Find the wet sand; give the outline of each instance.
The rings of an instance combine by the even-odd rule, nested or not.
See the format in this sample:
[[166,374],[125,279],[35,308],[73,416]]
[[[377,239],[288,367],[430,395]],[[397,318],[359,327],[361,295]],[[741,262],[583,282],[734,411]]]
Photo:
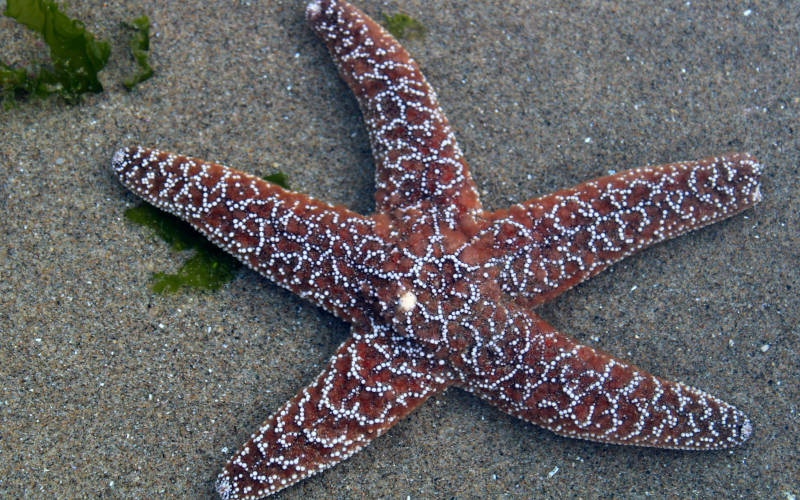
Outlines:
[[[349,461],[278,494],[275,498],[548,498],[673,497],[787,498],[799,494],[798,415],[799,222],[800,102],[797,14],[784,2],[763,2],[749,11],[712,2],[583,2],[440,2],[363,0],[357,4],[371,16],[405,11],[427,27],[426,39],[404,42],[434,87],[455,130],[487,207],[498,208],[618,170],[738,151],[752,152],[766,167],[762,182],[763,202],[746,213],[634,256],[538,310],[557,328],[658,374],[697,386],[737,405],[753,419],[754,434],[746,445],[730,451],[693,453],[601,445],[562,438],[503,414],[466,393],[452,390],[437,396]],[[367,214],[373,207],[372,161],[358,109],[323,48],[304,23],[302,1],[174,3],[135,1],[117,3],[73,1],[67,11],[114,45],[111,60],[102,77],[107,90],[71,107],[57,99],[27,102],[0,114],[0,472],[0,498],[214,498],[213,481],[222,466],[270,412],[312,380],[348,332],[347,325],[246,270],[221,291],[154,295],[147,286],[152,272],[177,269],[184,257],[121,215],[138,201],[119,184],[109,169],[113,152],[122,145],[139,144],[214,160],[259,174],[285,171],[293,188]],[[121,21],[143,14],[153,22],[152,61],[157,76],[128,93],[119,82],[133,69]],[[33,38],[5,17],[0,20],[0,42],[9,61],[27,54]]]

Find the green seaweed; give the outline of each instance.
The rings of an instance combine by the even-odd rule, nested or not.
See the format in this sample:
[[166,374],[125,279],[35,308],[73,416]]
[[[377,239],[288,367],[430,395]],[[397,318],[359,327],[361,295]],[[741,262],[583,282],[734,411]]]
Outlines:
[[150,32],[150,23],[147,16],[142,16],[132,20],[130,23],[123,23],[124,26],[137,30],[131,39],[129,46],[131,53],[139,68],[138,71],[123,81],[123,84],[129,91],[137,84],[150,78],[153,76],[153,70],[148,61],[150,44],[149,40]]
[[156,236],[168,243],[173,250],[182,251],[197,247],[205,239],[189,225],[180,219],[161,210],[147,203],[141,203],[135,207],[126,209],[124,213],[125,217],[136,224],[152,229]]
[[401,39],[420,39],[424,38],[426,29],[422,23],[405,14],[399,13],[391,16],[383,14],[384,19],[382,23],[387,30],[396,38]]
[[35,89],[35,81],[29,77],[27,68],[13,68],[0,61],[0,97],[4,105],[10,104],[13,98],[20,94],[32,93]]
[[174,251],[196,250],[194,254],[186,260],[174,274],[159,272],[152,276],[152,289],[157,293],[173,293],[184,286],[191,288],[205,290],[215,290],[232,280],[241,264],[232,257],[213,245],[186,222],[147,203],[143,203],[135,207],[125,210],[124,214],[126,218],[135,223],[152,229],[157,236],[169,244]]
[[70,18],[60,10],[53,0],[8,0],[4,15],[14,19],[28,28],[40,34],[49,48],[51,64],[36,63],[28,68],[12,68],[8,65],[0,62],[0,81],[3,100],[8,100],[20,94],[28,94],[44,97],[56,92],[68,101],[76,101],[81,94],[88,92],[100,92],[104,89],[97,77],[98,72],[104,67],[110,54],[110,45],[105,41],[96,41],[94,36],[86,30],[81,21]]
[[288,177],[285,173],[281,172],[276,172],[276,173],[262,177],[265,181],[269,182],[285,189],[290,189],[288,181]]
[[234,278],[236,272],[242,265],[232,257],[212,245],[211,249],[197,249],[196,253],[183,263],[176,273],[171,274],[159,272],[154,274],[152,288],[154,292],[163,294],[176,292],[182,287],[209,290],[217,290]]
[[[231,256],[211,243],[188,223],[147,203],[125,210],[124,214],[127,219],[139,225],[152,229],[156,236],[168,243],[173,250],[178,251],[195,250],[194,254],[184,261],[176,273],[157,272],[152,275],[152,288],[154,292],[161,294],[173,293],[184,287],[199,290],[216,290],[232,280],[242,264]],[[267,181],[282,187],[288,189],[288,177],[282,171],[262,178]]]

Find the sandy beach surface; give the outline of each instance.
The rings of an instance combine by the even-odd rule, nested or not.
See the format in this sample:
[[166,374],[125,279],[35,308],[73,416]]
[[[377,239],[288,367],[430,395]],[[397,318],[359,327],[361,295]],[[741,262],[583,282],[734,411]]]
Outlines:
[[[755,433],[744,446],[728,451],[697,453],[602,445],[562,438],[503,414],[470,395],[454,389],[437,396],[349,461],[279,493],[275,498],[794,498],[800,494],[799,407],[800,169],[800,39],[797,2],[643,1],[361,1],[356,4],[372,16],[404,12],[424,23],[426,38],[404,42],[436,90],[464,151],[487,208],[499,208],[615,171],[736,151],[751,151],[765,166],[761,204],[743,214],[631,257],[538,310],[556,328],[665,377],[700,387],[744,410],[752,418]],[[122,216],[138,200],[121,186],[109,168],[116,148],[139,144],[213,160],[261,175],[283,170],[293,188],[367,214],[373,209],[373,164],[358,108],[320,43],[305,24],[302,1],[72,1],[66,11],[114,46],[101,78],[107,90],[69,106],[59,99],[23,101],[0,117],[0,498],[214,498],[213,483],[218,471],[267,415],[315,377],[337,345],[349,334],[347,325],[247,270],[219,291],[155,295],[149,287],[152,272],[176,270],[185,257]],[[153,23],[151,59],[156,76],[128,93],[119,82],[134,68],[121,22],[144,13]],[[0,57],[8,63],[46,52],[33,36],[8,18],[0,18]]]

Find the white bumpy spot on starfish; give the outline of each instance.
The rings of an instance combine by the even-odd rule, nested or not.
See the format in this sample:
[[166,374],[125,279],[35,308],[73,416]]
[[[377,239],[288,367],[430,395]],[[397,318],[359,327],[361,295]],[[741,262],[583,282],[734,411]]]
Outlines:
[[364,216],[276,186],[258,178],[221,165],[139,147],[122,148],[113,155],[113,167],[123,184],[150,203],[182,218],[255,271],[352,324],[352,336],[338,348],[320,375],[267,419],[228,464],[217,479],[217,490],[224,499],[256,499],[273,493],[350,457],[436,393],[454,384],[515,416],[565,436],[609,443],[695,450],[721,449],[742,444],[752,433],[751,421],[735,407],[700,390],[661,378],[568,338],[541,319],[531,310],[638,250],[736,214],[758,202],[761,166],[747,153],[637,169],[598,179],[492,213],[482,210],[473,181],[432,89],[405,50],[374,21],[344,1],[320,0],[309,3],[306,14],[311,26],[324,42],[361,107],[376,161],[376,214]]
[[417,303],[417,299],[414,293],[408,291],[399,297],[399,307],[402,312],[409,312],[414,309]]

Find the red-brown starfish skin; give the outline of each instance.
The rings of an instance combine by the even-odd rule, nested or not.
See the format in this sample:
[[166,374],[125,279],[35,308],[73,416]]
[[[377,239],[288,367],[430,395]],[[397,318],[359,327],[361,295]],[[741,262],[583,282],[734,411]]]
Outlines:
[[317,0],[308,5],[307,16],[314,31],[325,41],[346,82],[358,98],[376,159],[378,213],[366,217],[287,190],[221,165],[136,147],[119,150],[112,163],[123,184],[148,201],[184,219],[257,272],[353,324],[351,337],[342,344],[318,378],[270,416],[221,472],[216,486],[223,498],[257,498],[268,495],[348,458],[436,392],[456,384],[507,412],[563,435],[610,443],[701,450],[740,445],[752,433],[749,419],[734,407],[697,389],[664,380],[570,339],[540,319],[532,309],[637,250],[735,214],[759,201],[760,165],[747,153],[632,170],[592,181],[496,212],[483,212],[467,167],[433,92],[408,54],[376,23],[346,2]]

